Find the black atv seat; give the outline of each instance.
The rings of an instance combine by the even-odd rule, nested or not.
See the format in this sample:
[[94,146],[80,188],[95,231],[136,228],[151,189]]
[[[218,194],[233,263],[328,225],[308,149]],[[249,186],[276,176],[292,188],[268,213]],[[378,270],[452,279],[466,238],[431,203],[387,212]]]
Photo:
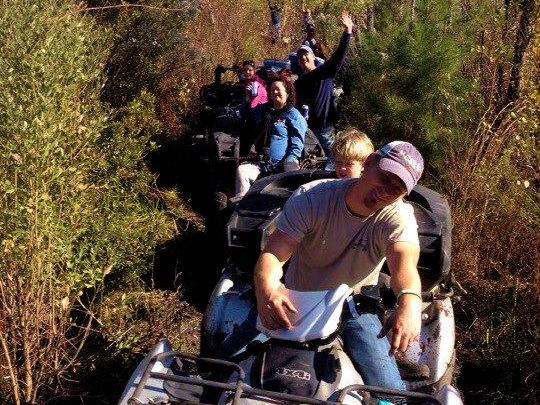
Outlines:
[[[282,208],[286,201],[299,186],[314,180],[335,177],[332,172],[317,170],[300,170],[295,172],[281,173],[263,178],[254,183],[249,192],[239,203],[228,224],[228,243],[232,259],[245,271],[251,271],[260,252],[266,243],[267,238],[275,228],[275,218]],[[450,267],[451,239],[451,221],[449,205],[446,199],[439,194],[425,187],[417,185],[406,199],[413,207],[418,226],[421,251],[418,267],[424,293],[429,291],[438,284],[449,277]]]
[[224,83],[212,83],[201,87],[200,92],[200,97],[204,105],[214,108],[227,107],[233,105],[240,105],[244,100],[244,90],[243,86],[237,83],[226,82]]
[[450,275],[451,239],[451,229],[452,227],[450,209],[448,202],[444,197],[434,191],[418,184],[407,198],[414,208],[414,212],[418,225],[418,231],[420,242],[421,251],[418,265],[418,269],[422,282],[423,291],[428,291],[443,280],[446,280]]

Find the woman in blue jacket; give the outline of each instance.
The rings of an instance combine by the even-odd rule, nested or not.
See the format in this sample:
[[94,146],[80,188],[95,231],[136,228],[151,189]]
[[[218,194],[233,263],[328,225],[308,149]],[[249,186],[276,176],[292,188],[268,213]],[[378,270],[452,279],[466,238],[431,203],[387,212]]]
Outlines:
[[270,88],[270,102],[261,107],[266,109],[266,117],[263,130],[255,144],[256,151],[262,156],[262,160],[254,163],[247,162],[238,166],[236,176],[236,196],[240,197],[246,194],[252,184],[262,172],[271,172],[295,170],[299,168],[299,160],[303,151],[305,135],[307,128],[307,121],[294,106],[296,102],[296,96],[294,87],[291,81],[285,78],[274,81]]

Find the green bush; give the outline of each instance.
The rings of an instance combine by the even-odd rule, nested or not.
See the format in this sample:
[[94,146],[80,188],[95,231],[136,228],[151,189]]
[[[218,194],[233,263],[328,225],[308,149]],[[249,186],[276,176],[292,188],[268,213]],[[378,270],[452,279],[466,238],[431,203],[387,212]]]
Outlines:
[[382,143],[395,139],[410,140],[420,148],[432,168],[440,165],[445,154],[445,148],[453,143],[467,140],[466,131],[478,109],[470,97],[473,81],[462,75],[462,68],[470,57],[466,26],[453,12],[450,2],[445,0],[433,1],[416,1],[415,16],[406,5],[383,1],[377,2],[375,8],[375,29],[361,31],[358,45],[350,55],[350,60],[343,72],[344,85],[347,90],[343,104],[344,120],[363,129],[378,142]]
[[179,136],[185,128],[185,119],[198,101],[197,93],[192,84],[191,75],[197,62],[196,48],[191,46],[183,32],[186,25],[196,14],[195,2],[154,0],[145,3],[144,7],[134,7],[120,8],[111,19],[114,27],[113,43],[110,55],[105,66],[106,79],[101,94],[103,100],[117,108],[124,107],[145,91],[155,96],[156,110],[169,135]]
[[[77,364],[77,355],[91,326],[90,303],[80,299],[85,290],[100,291],[105,275],[111,272],[134,277],[150,267],[155,246],[176,234],[174,218],[158,208],[157,191],[152,190],[152,176],[144,166],[144,153],[149,147],[148,136],[162,127],[153,117],[153,98],[147,95],[136,98],[121,111],[115,112],[101,105],[99,98],[102,82],[102,69],[107,58],[110,33],[97,25],[90,16],[75,12],[77,6],[71,2],[14,0],[0,8],[0,86],[0,132],[1,180],[0,241],[2,250],[0,280],[0,355],[2,359],[0,397],[10,403],[37,403],[43,385],[52,386]],[[82,310],[82,317],[74,318]]]

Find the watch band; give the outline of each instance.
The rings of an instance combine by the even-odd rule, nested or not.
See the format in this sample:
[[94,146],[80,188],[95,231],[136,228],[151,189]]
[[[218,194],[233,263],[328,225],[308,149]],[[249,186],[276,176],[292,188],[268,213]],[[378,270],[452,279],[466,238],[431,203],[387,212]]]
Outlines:
[[422,298],[421,293],[420,293],[415,289],[410,289],[404,288],[406,289],[402,289],[397,293],[396,300],[397,301],[399,301],[399,299],[402,295],[407,294],[411,294],[417,296],[422,302]]

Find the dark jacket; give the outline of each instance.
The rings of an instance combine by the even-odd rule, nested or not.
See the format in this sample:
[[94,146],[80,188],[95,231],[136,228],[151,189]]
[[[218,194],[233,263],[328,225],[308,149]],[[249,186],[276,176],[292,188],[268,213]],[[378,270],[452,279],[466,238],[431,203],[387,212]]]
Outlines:
[[338,115],[333,93],[334,84],[334,80],[344,60],[351,35],[345,32],[342,36],[337,49],[325,63],[311,71],[303,74],[296,80],[295,85],[297,96],[297,106],[300,110],[303,105],[307,105],[309,109],[308,114],[308,125],[311,130],[319,130],[332,125],[336,122]]

